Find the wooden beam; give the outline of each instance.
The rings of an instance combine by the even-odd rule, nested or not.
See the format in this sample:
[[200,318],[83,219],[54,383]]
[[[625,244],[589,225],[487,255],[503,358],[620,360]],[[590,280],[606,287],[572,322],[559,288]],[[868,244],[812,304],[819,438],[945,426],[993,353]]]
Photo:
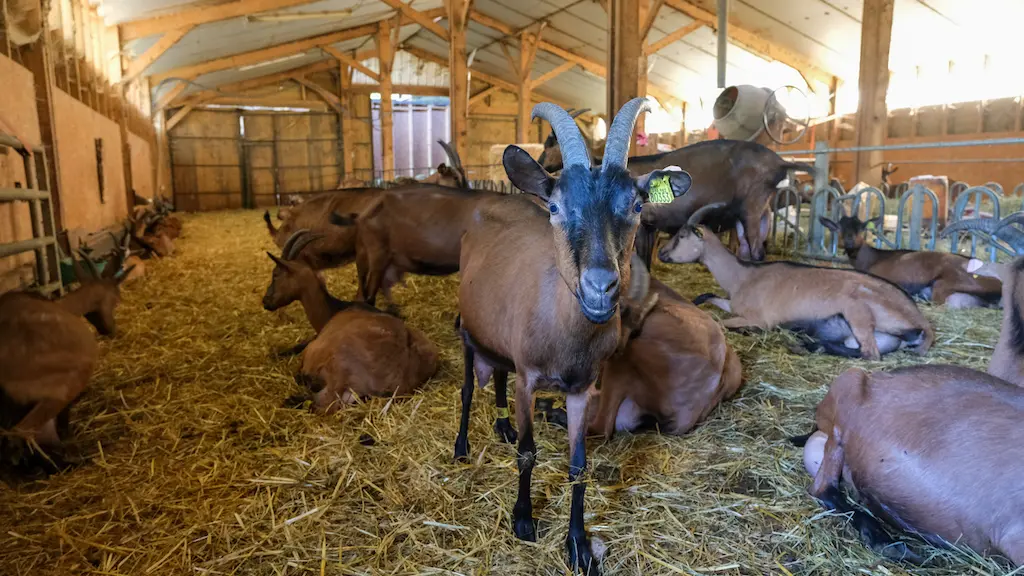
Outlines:
[[167,120],[166,127],[167,130],[171,130],[187,116],[195,107],[191,105],[187,105],[182,107],[178,110]]
[[[855,146],[877,146],[883,144],[886,136],[887,118],[886,95],[889,82],[889,53],[893,20],[894,0],[865,0],[862,17],[859,87],[859,101],[856,122]],[[855,182],[862,181],[872,183],[880,181],[880,170],[884,156],[882,152],[860,152],[855,154],[854,163]]]
[[392,28],[390,20],[384,20],[378,23],[378,30],[375,38],[379,56],[380,70],[379,76],[381,101],[380,110],[380,120],[381,132],[380,136],[382,164],[382,177],[386,180],[393,180],[395,175],[393,136],[392,75],[391,73],[394,56],[391,34]]
[[[609,116],[613,115],[627,102],[641,95],[639,91],[640,80],[639,76],[642,47],[638,17],[639,13],[639,0],[609,0],[608,21],[608,62],[606,106]],[[631,137],[631,150],[636,141]]]
[[390,6],[412,21],[446,41],[450,40],[448,31],[423,13],[414,9],[409,5],[399,0],[381,0]]
[[543,22],[536,26],[536,33],[523,30],[520,34],[520,47],[518,67],[518,75],[520,82],[518,93],[517,133],[517,143],[530,143],[529,130],[532,123],[531,115],[532,111],[532,84],[530,80],[530,74],[535,58],[540,37],[544,27]]
[[222,85],[213,89],[191,94],[183,99],[172,103],[172,105],[191,105],[196,106],[198,101],[208,97],[214,97],[221,93],[238,93],[286,81],[296,74],[306,75],[333,69],[336,64],[334,60],[325,60],[310,65],[229,84]]
[[[769,60],[776,60],[805,73],[812,78],[828,85],[833,74],[824,70],[812,63],[804,56],[769,41],[759,32],[742,27],[739,23],[730,19],[729,26],[729,36],[731,40],[744,48]],[[685,0],[664,0],[664,4],[713,29],[717,29],[717,18],[715,14]]]
[[165,33],[161,38],[141,55],[129,63],[121,80],[121,84],[127,84],[134,80],[143,74],[148,67],[192,30],[195,26],[187,26]]
[[352,74],[351,69],[345,62],[339,60],[339,98],[342,109],[340,118],[342,133],[343,165],[343,179],[354,177],[356,156],[355,149],[355,113],[350,91]]
[[640,29],[640,36],[641,40],[645,41],[653,25],[659,11],[663,4],[664,0],[651,0],[649,6],[642,6],[641,14],[643,23]]
[[188,8],[172,13],[119,24],[122,42],[126,42],[143,37],[164,33],[187,26],[195,26],[212,22],[238,17],[310,3],[313,0],[240,0],[212,6],[202,5]]
[[[449,137],[450,144],[457,154],[465,160],[468,156],[468,106],[469,72],[466,47],[467,32],[471,0],[447,0],[449,33],[450,33],[448,66],[450,83],[450,115],[451,133]],[[495,81],[492,85],[499,85]]]
[[369,77],[380,83],[380,75],[376,72],[364,65],[358,60],[331,46],[322,46],[321,49],[340,62],[343,62],[349,66],[358,70]]
[[[449,96],[449,90],[447,86],[428,86],[397,84],[392,84],[391,90],[393,94],[407,94],[423,96]],[[381,89],[380,84],[353,84],[349,90],[352,93],[358,94],[380,92]]]
[[[473,73],[475,78],[490,84],[498,86],[515,94],[518,89],[517,84],[496,76],[491,75],[474,69]],[[446,59],[424,50],[409,46],[402,46],[402,50],[411,54],[422,60],[435,63],[448,68],[450,62]]]
[[644,49],[645,54],[649,55],[654,54],[671,44],[679,40],[704,26],[703,22],[694,21],[676,30],[653,43],[647,44]]
[[340,100],[337,96],[331,93],[325,88],[313,82],[302,76],[294,76],[290,79],[316,93],[319,97],[339,114],[343,113]]
[[347,40],[372,35],[377,31],[377,24],[369,24],[332,33],[316,36],[252,51],[173,69],[153,76],[153,81],[157,83],[170,77],[193,79],[199,76],[223,70],[253,65],[302,53],[314,48],[318,48]]
[[165,109],[178,97],[185,91],[188,86],[186,82],[179,81],[176,85],[157,100],[155,107],[155,113],[160,113]]
[[533,89],[553,79],[577,66],[576,63],[567,61],[549,71],[534,79],[530,82]]
[[500,90],[500,87],[494,86],[493,85],[479,92],[471,97],[468,102],[469,107],[471,107],[478,103],[482,101],[491,95]]

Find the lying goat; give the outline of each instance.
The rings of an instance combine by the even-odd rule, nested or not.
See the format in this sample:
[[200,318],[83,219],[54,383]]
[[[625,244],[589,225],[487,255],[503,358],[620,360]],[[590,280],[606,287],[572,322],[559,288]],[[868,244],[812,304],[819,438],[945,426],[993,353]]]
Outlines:
[[[709,223],[712,229],[721,231],[735,228],[741,259],[763,260],[767,227],[762,224],[764,211],[779,184],[791,170],[813,173],[813,167],[802,163],[787,162],[771,149],[754,142],[718,139],[701,142],[660,154],[630,157],[628,161],[630,173],[634,176],[673,166],[683,166],[693,177],[693,187],[687,194],[668,204],[648,205],[644,208],[641,227],[636,240],[638,252],[649,267],[655,246],[657,230],[675,234],[699,208],[712,204],[721,204],[713,215],[717,223]],[[546,141],[540,161],[548,171],[560,169],[562,158],[557,137],[553,131]]]
[[[840,237],[850,262],[856,270],[872,274],[898,285],[913,296],[945,305],[951,308],[963,308],[999,306],[1002,285],[998,280],[973,275],[963,270],[968,259],[958,254],[928,251],[894,250],[879,250],[865,243],[867,224],[855,216],[843,216],[836,222],[824,217],[819,219],[824,226]],[[880,216],[872,221],[880,234],[884,216]]]
[[66,426],[71,403],[78,397],[89,383],[98,355],[95,337],[87,325],[91,323],[101,335],[113,335],[115,331],[114,311],[120,300],[119,284],[130,271],[113,263],[105,268],[105,274],[101,275],[92,261],[86,257],[84,267],[72,257],[80,283],[79,288],[56,301],[51,301],[34,294],[22,292],[8,292],[0,297],[0,400],[4,405],[0,411],[6,416],[18,414],[13,423],[13,433],[46,446],[60,445],[59,429]]
[[510,145],[503,154],[503,164],[513,185],[542,199],[541,205],[522,195],[502,196],[479,207],[461,242],[459,305],[465,367],[460,427],[455,446],[456,460],[469,459],[468,427],[475,373],[484,384],[492,374],[497,384],[506,382],[509,371],[516,371],[519,489],[513,512],[513,530],[521,540],[536,540],[530,489],[537,448],[532,434],[534,391],[547,389],[566,394],[570,449],[571,512],[566,546],[571,567],[593,574],[599,572],[584,528],[584,483],[581,478],[586,466],[585,438],[587,405],[601,365],[614,353],[620,341],[620,286],[630,285],[630,256],[641,210],[654,184],[677,197],[688,189],[690,180],[686,172],[658,172],[633,179],[625,167],[635,119],[649,107],[644,99],[634,99],[622,107],[610,126],[603,165],[592,168],[588,151],[578,127],[563,109],[547,102],[534,107],[534,115],[550,122],[558,135],[565,166],[558,178],[549,174],[522,149]]
[[[589,419],[589,434],[600,434],[609,439],[616,431],[632,432],[653,419],[663,433],[678,435],[686,434],[699,423],[723,400],[732,397],[742,385],[742,369],[738,356],[728,344],[721,328],[715,320],[661,282],[652,280],[652,292],[659,297],[653,308],[633,331],[636,335],[629,339],[623,352],[610,358],[602,369],[598,404]],[[547,410],[548,421],[565,421],[564,411]],[[633,275],[642,264],[633,264]]]
[[[925,355],[934,340],[934,330],[907,293],[887,281],[856,271],[815,267],[789,262],[774,262],[756,265],[742,262],[726,250],[719,240],[704,228],[683,227],[661,250],[659,256],[663,262],[681,263],[700,262],[707,267],[721,287],[729,294],[729,299],[700,297],[696,304],[707,300],[736,316],[725,321],[724,326],[731,329],[784,327],[802,333],[831,354],[877,360],[883,354],[911,346],[917,354]],[[691,219],[699,221],[700,210]]]
[[[891,559],[920,560],[902,544],[894,542],[874,517],[902,530],[919,535],[934,545],[961,544],[981,553],[1002,554],[1018,565],[1024,565],[1024,497],[1020,478],[1011,468],[1024,459],[1024,390],[987,374],[956,366],[924,365],[870,374],[858,368],[847,370],[834,381],[816,413],[816,430],[804,443],[805,469],[815,478],[809,492],[827,508],[852,514],[852,523],[868,546]],[[852,506],[842,489],[843,481],[852,485],[875,517]]]
[[316,237],[305,230],[299,230],[289,239],[280,258],[268,253],[275,264],[272,280],[263,299],[264,309],[273,311],[296,301],[301,302],[308,319],[318,335],[306,348],[297,381],[309,383],[315,393],[313,408],[320,413],[331,413],[360,398],[409,394],[432,377],[437,368],[438,350],[420,331],[408,326],[400,319],[360,303],[346,302],[332,297],[316,272],[296,257]]

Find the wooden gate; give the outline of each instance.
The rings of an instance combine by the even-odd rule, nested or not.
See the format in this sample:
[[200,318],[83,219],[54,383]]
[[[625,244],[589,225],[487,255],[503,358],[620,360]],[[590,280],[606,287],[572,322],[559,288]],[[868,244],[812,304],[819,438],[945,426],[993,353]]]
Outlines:
[[175,203],[179,209],[191,211],[262,207],[276,205],[288,194],[334,189],[340,180],[342,158],[341,139],[337,115],[330,113],[306,112],[299,113],[281,112],[200,110],[193,112],[172,130],[170,138]]

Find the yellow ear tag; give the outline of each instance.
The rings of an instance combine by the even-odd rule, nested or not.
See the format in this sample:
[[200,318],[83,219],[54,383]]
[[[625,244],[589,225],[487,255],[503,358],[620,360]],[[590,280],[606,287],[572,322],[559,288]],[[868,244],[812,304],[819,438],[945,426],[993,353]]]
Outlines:
[[974,279],[978,279],[979,278],[978,274],[972,274],[972,275]]
[[865,225],[866,230],[874,231],[875,229],[875,225],[874,221],[870,221]]
[[650,203],[660,204],[671,203],[674,198],[670,181],[670,176],[664,175],[656,179],[652,179],[648,184],[648,199]]

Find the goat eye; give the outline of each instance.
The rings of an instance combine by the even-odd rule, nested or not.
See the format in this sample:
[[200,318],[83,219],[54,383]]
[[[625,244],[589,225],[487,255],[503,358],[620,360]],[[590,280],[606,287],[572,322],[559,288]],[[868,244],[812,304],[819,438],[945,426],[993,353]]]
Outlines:
[[637,200],[634,205],[634,212],[638,214],[642,212],[643,207],[643,203],[641,200]]
[[549,210],[551,214],[556,214],[558,213],[558,209],[557,205],[553,203],[549,203]]

